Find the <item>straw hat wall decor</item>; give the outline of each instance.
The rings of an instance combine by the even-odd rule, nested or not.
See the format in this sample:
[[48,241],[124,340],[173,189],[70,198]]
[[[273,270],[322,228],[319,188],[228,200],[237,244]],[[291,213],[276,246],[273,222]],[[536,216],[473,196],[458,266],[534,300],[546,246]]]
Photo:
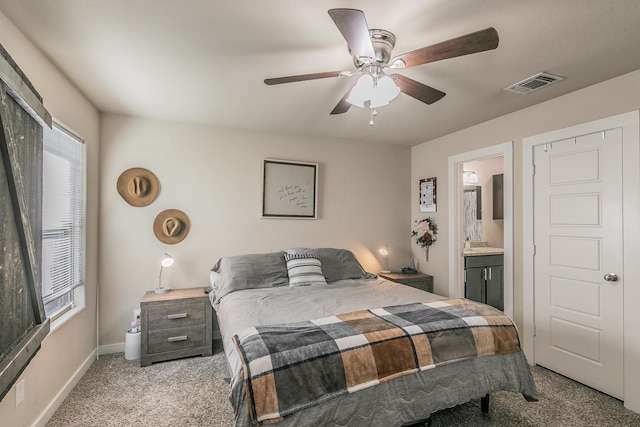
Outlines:
[[129,204],[135,207],[142,207],[150,205],[155,199],[159,190],[159,182],[156,176],[149,170],[142,168],[132,168],[123,172],[119,177],[117,183],[117,190],[121,197]]
[[160,241],[166,244],[175,244],[181,242],[188,234],[190,226],[190,221],[187,215],[182,211],[174,209],[168,209],[158,214],[154,221],[153,227],[154,233]]

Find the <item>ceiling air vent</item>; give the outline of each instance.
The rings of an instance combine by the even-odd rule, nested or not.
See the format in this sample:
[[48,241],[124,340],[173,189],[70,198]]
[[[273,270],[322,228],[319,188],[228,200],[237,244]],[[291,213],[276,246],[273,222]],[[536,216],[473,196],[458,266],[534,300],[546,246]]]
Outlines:
[[562,77],[542,72],[523,80],[504,89],[505,90],[515,92],[521,94],[526,94],[547,86],[556,82],[565,79]]

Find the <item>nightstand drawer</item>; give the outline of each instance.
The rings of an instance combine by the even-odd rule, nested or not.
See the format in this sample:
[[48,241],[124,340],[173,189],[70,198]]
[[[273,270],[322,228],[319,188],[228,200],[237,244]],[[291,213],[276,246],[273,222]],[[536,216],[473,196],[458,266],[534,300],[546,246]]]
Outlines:
[[397,283],[403,284],[409,286],[425,291],[429,292],[433,292],[433,280],[410,280],[406,281],[398,280]]
[[206,326],[203,324],[194,326],[182,327],[153,331],[148,332],[149,353],[160,353],[170,351],[180,350],[207,345]]
[[427,274],[419,273],[412,274],[400,273],[379,273],[379,276],[385,279],[398,283],[416,288],[425,291],[433,293],[433,276]]
[[194,325],[204,325],[206,311],[204,305],[206,301],[196,301],[169,303],[148,308],[148,315],[149,331],[156,331],[164,329],[189,326]]

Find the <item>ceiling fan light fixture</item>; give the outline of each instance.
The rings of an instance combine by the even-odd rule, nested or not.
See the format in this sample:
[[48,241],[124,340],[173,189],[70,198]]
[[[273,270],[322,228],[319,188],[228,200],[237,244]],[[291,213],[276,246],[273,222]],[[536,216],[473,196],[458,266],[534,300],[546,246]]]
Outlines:
[[400,92],[400,88],[396,85],[392,78],[388,76],[384,76],[377,81],[377,84],[373,92],[371,99],[371,108],[377,108],[386,105],[398,96]]
[[389,102],[380,97],[376,97],[370,101],[370,108],[375,110],[377,108],[388,105],[390,103]]
[[386,105],[398,96],[401,90],[390,77],[385,75],[376,81],[371,74],[367,73],[361,76],[348,97],[346,101],[355,106],[360,108],[364,108],[365,102],[370,101],[370,108],[374,109]]
[[351,91],[349,97],[345,100],[349,103],[360,108],[363,108],[365,102],[370,100],[373,94],[374,88],[374,82],[373,77],[369,74],[363,74],[358,80],[356,84]]

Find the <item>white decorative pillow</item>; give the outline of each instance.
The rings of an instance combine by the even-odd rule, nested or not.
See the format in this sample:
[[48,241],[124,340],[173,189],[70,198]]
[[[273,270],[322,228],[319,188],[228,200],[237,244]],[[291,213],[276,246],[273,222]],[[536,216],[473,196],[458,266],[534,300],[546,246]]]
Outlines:
[[309,254],[293,254],[285,253],[285,258],[289,280],[289,286],[292,287],[307,285],[323,284],[326,285],[326,281],[323,275],[320,260],[317,256]]

